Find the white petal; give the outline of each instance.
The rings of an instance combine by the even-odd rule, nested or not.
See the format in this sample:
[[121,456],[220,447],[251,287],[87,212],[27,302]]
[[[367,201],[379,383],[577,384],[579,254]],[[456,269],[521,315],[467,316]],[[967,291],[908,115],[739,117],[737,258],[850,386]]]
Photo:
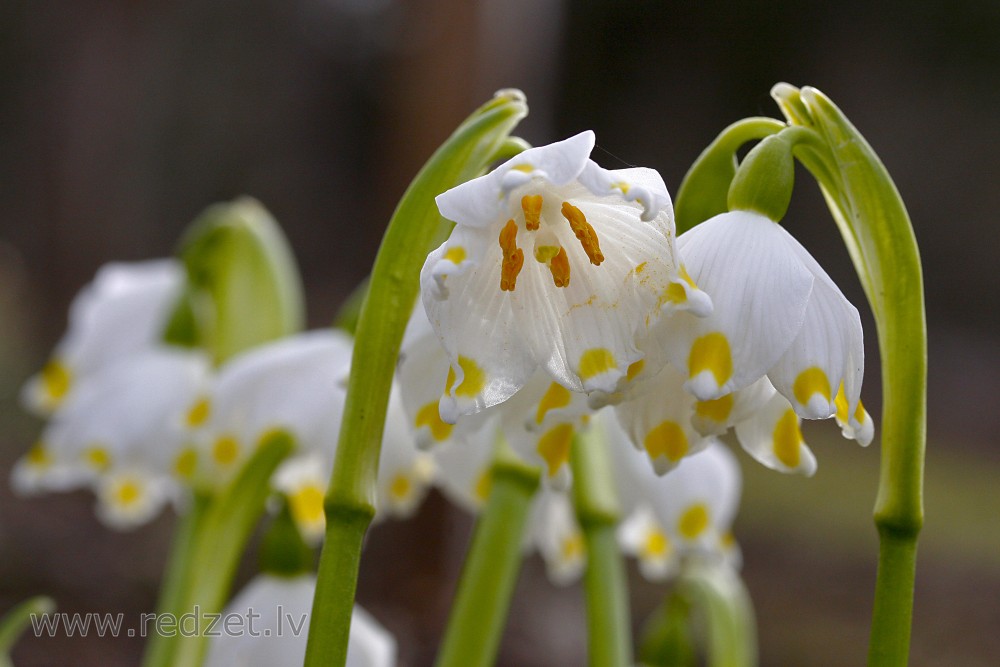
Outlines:
[[626,201],[638,203],[642,208],[641,219],[647,222],[662,214],[668,218],[671,229],[673,226],[673,215],[670,197],[662,178],[655,170],[644,168],[634,168],[615,170],[606,170],[589,160],[586,166],[579,176],[579,181],[595,195],[604,196],[618,192]]
[[673,363],[688,375],[687,389],[703,400],[710,400],[747,386],[765,374],[785,351],[800,330],[814,278],[784,242],[785,232],[775,223],[760,215],[742,211],[734,211],[717,216],[699,225],[678,239],[678,245],[690,275],[698,286],[710,295],[714,305],[713,314],[700,319],[681,313],[664,321],[663,342]]
[[694,406],[694,412],[692,416],[692,424],[697,431],[703,435],[722,435],[731,427],[752,416],[774,395],[775,390],[768,377],[764,376],[746,388],[731,393],[710,401],[697,401]]
[[565,492],[547,490],[536,495],[529,533],[531,541],[545,561],[547,574],[551,582],[556,585],[567,585],[577,580],[582,575],[586,562],[586,553],[583,535],[575,516],[571,500]]
[[414,514],[435,476],[435,467],[430,454],[417,450],[400,400],[398,388],[394,386],[390,395],[380,457],[376,495],[377,518],[391,517],[404,518]]
[[754,416],[736,425],[736,433],[742,447],[759,462],[768,467],[782,472],[803,474],[811,477],[816,471],[816,459],[803,440],[799,425],[800,419],[788,401],[777,392]]
[[452,440],[434,449],[433,454],[438,472],[434,482],[445,496],[455,504],[472,513],[477,513],[487,501],[491,485],[491,469],[494,453],[494,443],[497,437],[496,422],[491,419],[483,428],[461,440]]

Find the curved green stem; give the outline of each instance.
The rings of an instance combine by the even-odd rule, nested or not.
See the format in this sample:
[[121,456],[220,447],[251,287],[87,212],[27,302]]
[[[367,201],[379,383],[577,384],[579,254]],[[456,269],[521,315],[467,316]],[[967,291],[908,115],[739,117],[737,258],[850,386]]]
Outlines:
[[874,313],[882,361],[883,409],[881,424],[882,461],[874,517],[881,541],[869,651],[869,666],[905,666],[908,660],[917,541],[923,522],[923,473],[926,432],[926,377],[927,347],[922,272],[915,236],[902,199],[884,166],[860,133],[828,98],[815,89],[784,87],[778,93],[784,108],[791,109],[800,122],[808,122],[820,133],[831,150],[842,188],[837,192],[821,180],[824,194],[848,247]]
[[513,592],[521,565],[523,536],[540,476],[538,469],[527,466],[514,456],[501,452],[492,466],[489,497],[476,525],[473,541],[466,559],[442,644],[436,663],[436,667],[488,667],[494,664]]
[[480,173],[505,142],[510,132],[527,111],[522,94],[507,90],[479,109],[436,151],[411,184],[392,217],[373,266],[369,290],[358,319],[352,365],[337,452],[325,505],[328,520],[313,606],[305,664],[313,667],[345,664],[347,643],[363,537],[375,511],[375,484],[389,392],[402,336],[417,295],[420,269],[436,238],[447,228],[433,203],[436,195]]
[[37,596],[22,602],[6,613],[0,621],[0,667],[13,667],[13,663],[10,658],[10,651],[28,627],[34,625],[36,617],[52,613],[55,609],[55,602],[47,596]]
[[573,493],[576,512],[584,537],[587,553],[587,564],[584,580],[587,604],[589,663],[592,667],[624,667],[632,664],[631,627],[625,564],[615,536],[620,510],[612,473],[612,464],[604,441],[593,430],[576,436],[573,444],[571,462],[574,477]]

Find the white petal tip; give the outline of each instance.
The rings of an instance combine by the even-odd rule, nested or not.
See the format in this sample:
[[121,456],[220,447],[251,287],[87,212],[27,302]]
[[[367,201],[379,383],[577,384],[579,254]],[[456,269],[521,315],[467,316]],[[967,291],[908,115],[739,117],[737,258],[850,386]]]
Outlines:
[[718,383],[714,375],[711,371],[705,370],[685,382],[684,387],[687,392],[695,396],[698,400],[705,401],[714,400],[720,397],[725,393]]

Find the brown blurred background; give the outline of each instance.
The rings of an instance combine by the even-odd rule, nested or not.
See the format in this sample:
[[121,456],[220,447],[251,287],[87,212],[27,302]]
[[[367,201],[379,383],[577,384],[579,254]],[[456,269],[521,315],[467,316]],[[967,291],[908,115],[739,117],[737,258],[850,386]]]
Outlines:
[[[370,265],[387,217],[416,169],[461,119],[499,87],[521,87],[532,111],[518,132],[532,143],[546,143],[590,127],[598,134],[597,161],[610,169],[632,164],[656,167],[674,192],[689,164],[724,125],[747,115],[779,115],[767,92],[776,81],[815,85],[833,98],[874,145],[908,204],[923,253],[931,344],[927,518],[919,563],[912,659],[913,665],[996,665],[1000,654],[1000,451],[995,444],[1000,412],[991,406],[1000,378],[996,255],[1000,239],[996,150],[1000,145],[1000,4],[989,0],[796,2],[519,0],[272,0],[152,2],[10,0],[0,5],[0,468],[5,475],[40,427],[15,406],[18,386],[42,361],[63,330],[69,300],[104,261],[167,256],[185,225],[207,205],[247,193],[260,199],[282,223],[297,254],[309,293],[310,323],[322,327]],[[864,663],[876,546],[870,515],[877,479],[878,443],[862,451],[823,423],[807,431],[821,464],[814,480],[781,477],[743,458],[747,490],[737,529],[760,625],[762,665],[840,665]],[[32,593],[53,593],[62,611],[150,611],[172,526],[172,516],[129,534],[113,534],[96,523],[86,494],[20,500],[0,490],[0,612]],[[362,569],[359,599],[396,634],[405,666],[431,662],[471,528],[470,521],[433,495],[415,520],[374,529]],[[503,665],[578,665],[584,662],[582,595],[577,588],[554,589],[534,557],[526,563],[500,660]],[[874,329],[838,234],[806,172],[802,172],[787,223],[864,313],[869,356],[865,401],[877,416],[879,385]],[[142,642],[91,638],[24,640],[14,653],[18,665],[136,665]],[[636,623],[659,601],[665,589],[633,578]]]

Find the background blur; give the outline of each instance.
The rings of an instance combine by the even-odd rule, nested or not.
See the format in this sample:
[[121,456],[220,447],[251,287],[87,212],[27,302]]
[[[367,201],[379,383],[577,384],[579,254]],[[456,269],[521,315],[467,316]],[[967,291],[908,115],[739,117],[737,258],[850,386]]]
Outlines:
[[[104,262],[166,256],[187,224],[208,204],[247,193],[261,200],[284,226],[302,267],[314,327],[330,322],[340,301],[367,271],[388,217],[411,176],[457,123],[499,87],[523,88],[532,110],[518,134],[540,145],[591,127],[599,139],[593,158],[609,169],[633,164],[656,167],[674,192],[689,164],[726,124],[748,115],[780,115],[767,94],[776,81],[815,85],[832,97],[879,152],[908,204],[924,259],[931,347],[927,514],[919,561],[912,659],[914,665],[995,665],[1000,651],[1000,451],[993,442],[1000,426],[994,391],[1000,386],[997,149],[1000,145],[1000,4],[987,0],[727,3],[715,0],[600,2],[593,0],[181,0],[169,2],[6,0],[0,11],[0,479],[31,442],[40,426],[15,405],[18,387],[41,363],[64,329],[68,301]],[[878,441],[865,451],[841,439],[830,423],[806,431],[821,464],[814,480],[801,480],[766,471],[744,456],[745,498],[736,529],[758,615],[763,665],[848,665],[864,663],[876,548],[870,514],[877,483]],[[63,611],[150,611],[172,526],[170,515],[132,533],[115,535],[98,524],[85,493],[21,500],[0,489],[0,612],[32,593],[52,593]],[[472,522],[433,495],[415,520],[376,527],[364,558],[358,599],[397,636],[404,665],[429,665],[445,619]],[[533,557],[523,571],[500,661],[504,665],[578,665],[584,662],[582,595],[577,588],[554,589]],[[879,376],[873,324],[843,246],[814,185],[803,170],[787,223],[864,313],[869,356],[865,401],[878,422]],[[128,665],[137,663],[141,641],[88,639],[25,639],[14,654],[19,665]],[[635,622],[660,601],[665,588],[643,584],[633,573]]]

